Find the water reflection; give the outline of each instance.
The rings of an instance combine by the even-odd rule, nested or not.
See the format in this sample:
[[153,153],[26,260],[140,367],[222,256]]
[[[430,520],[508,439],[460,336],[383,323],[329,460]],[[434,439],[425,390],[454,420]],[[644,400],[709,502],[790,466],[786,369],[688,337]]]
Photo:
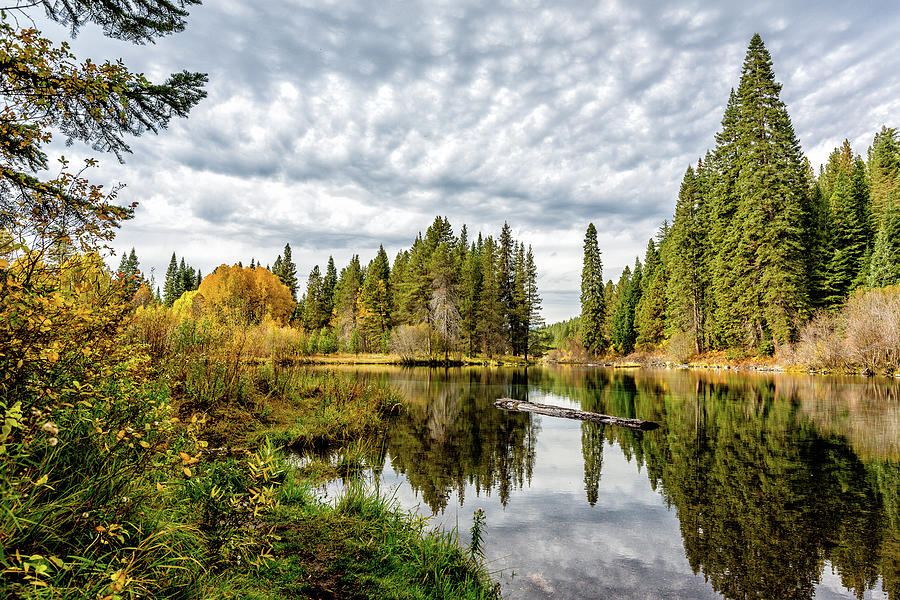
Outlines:
[[824,573],[832,568],[848,596],[861,598],[880,585],[890,598],[900,598],[900,397],[896,381],[781,375],[742,375],[731,373],[557,368],[520,370],[477,369],[368,371],[362,376],[383,378],[399,388],[411,402],[411,409],[391,422],[383,441],[393,469],[401,472],[434,512],[445,510],[453,494],[462,506],[467,485],[477,495],[497,495],[505,508],[513,490],[528,493],[535,465],[539,420],[527,414],[495,410],[492,401],[501,396],[540,401],[548,396],[592,411],[656,421],[662,426],[651,433],[585,423],[579,425],[585,496],[588,506],[595,507],[605,480],[602,476],[605,444],[615,446],[642,471],[667,505],[676,511],[685,555],[690,569],[725,598],[791,599],[815,597]]
[[[493,401],[501,396],[527,400],[528,387],[524,372],[509,372],[483,369],[475,370],[414,369],[375,374],[402,392],[409,402],[408,410],[391,420],[384,443],[394,469],[403,474],[434,513],[445,510],[452,493],[456,494],[458,504],[463,505],[466,485],[472,486],[477,494],[497,494],[502,505],[506,505],[511,490],[528,485],[532,477],[538,428],[531,414],[500,411],[493,408]],[[372,372],[362,371],[361,376],[373,377]]]

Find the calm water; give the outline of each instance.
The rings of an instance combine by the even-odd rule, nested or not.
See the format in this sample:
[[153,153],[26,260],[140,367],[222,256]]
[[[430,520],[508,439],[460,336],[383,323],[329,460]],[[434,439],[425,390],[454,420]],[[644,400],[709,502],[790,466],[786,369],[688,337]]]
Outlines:
[[[900,598],[900,389],[894,380],[788,375],[738,375],[732,373],[565,368],[493,369],[354,368],[345,371],[391,383],[404,394],[411,408],[391,421],[381,441],[373,473],[403,506],[435,517],[435,524],[458,528],[467,543],[474,510],[483,509],[487,518],[485,549],[491,568],[499,570],[505,598],[667,598],[797,599]],[[498,410],[491,403],[501,396],[657,421],[660,429],[644,432]]]

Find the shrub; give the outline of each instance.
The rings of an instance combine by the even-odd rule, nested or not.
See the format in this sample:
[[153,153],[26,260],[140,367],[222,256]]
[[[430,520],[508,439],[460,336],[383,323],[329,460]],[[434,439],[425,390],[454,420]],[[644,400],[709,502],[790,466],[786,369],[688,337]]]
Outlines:
[[833,369],[842,368],[872,372],[893,372],[900,369],[900,285],[885,288],[856,291],[836,314],[821,312],[802,329],[792,357],[794,363],[817,369]]

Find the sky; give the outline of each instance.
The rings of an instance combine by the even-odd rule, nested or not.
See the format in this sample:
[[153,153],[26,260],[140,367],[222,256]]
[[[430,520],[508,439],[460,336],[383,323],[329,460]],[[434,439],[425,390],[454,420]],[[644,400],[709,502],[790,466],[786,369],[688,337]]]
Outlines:
[[[289,242],[303,290],[309,269],[333,256],[340,270],[354,253],[367,263],[382,243],[392,259],[440,214],[472,233],[496,234],[507,221],[517,239],[533,246],[546,321],[555,322],[578,314],[583,237],[589,221],[597,227],[606,278],[617,279],[625,265],[634,263],[665,218],[671,220],[683,172],[713,145],[730,88],[737,86],[746,46],[758,32],[772,55],[775,73],[804,152],[816,168],[845,137],[863,155],[881,126],[900,126],[900,2],[891,1],[739,2],[438,1],[209,0],[192,9],[186,31],[142,47],[107,39],[94,27],[85,28],[71,44],[76,54],[96,60],[122,58],[129,67],[156,81],[183,69],[209,73],[208,98],[161,134],[135,138],[123,165],[109,154],[89,176],[94,183],[126,183],[119,200],[140,202],[134,219],[124,224],[113,246],[120,252],[135,248],[145,274],[153,267],[160,284],[173,251],[206,274],[222,263],[272,262]],[[93,154],[84,146],[65,147],[58,139],[53,151],[75,159]],[[62,41],[68,32],[54,23],[40,24],[46,35]]]

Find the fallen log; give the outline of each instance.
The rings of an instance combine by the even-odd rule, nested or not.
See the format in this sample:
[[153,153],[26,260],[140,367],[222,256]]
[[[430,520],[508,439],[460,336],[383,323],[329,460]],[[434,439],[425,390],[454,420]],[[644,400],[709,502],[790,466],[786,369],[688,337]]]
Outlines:
[[556,406],[543,404],[533,403],[506,398],[502,398],[495,401],[494,406],[501,409],[512,411],[529,412],[556,417],[580,420],[602,424],[607,424],[642,430],[652,430],[660,427],[657,423],[640,419],[618,417]]

